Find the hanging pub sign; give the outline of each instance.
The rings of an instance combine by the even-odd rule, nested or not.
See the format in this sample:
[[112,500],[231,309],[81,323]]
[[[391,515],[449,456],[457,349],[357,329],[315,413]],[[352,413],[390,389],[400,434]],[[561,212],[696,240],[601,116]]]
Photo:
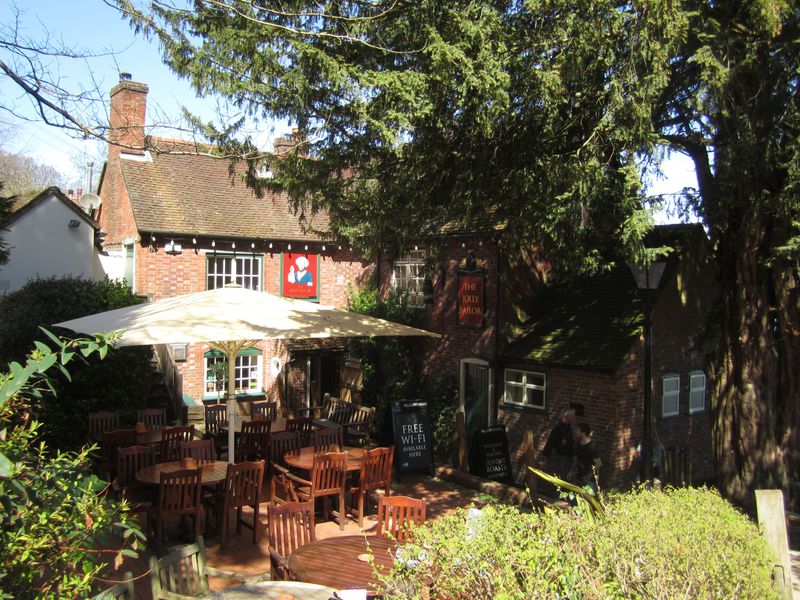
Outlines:
[[315,299],[319,297],[319,260],[317,254],[299,253],[283,253],[281,265],[281,295],[290,298]]
[[458,277],[458,324],[462,326],[479,327],[483,327],[484,315],[484,280],[483,271],[476,273],[459,272]]
[[392,416],[395,450],[395,466],[398,473],[415,472],[432,472],[434,467],[433,458],[433,440],[427,412],[427,402],[422,400],[412,400],[410,401],[398,401],[392,402]]

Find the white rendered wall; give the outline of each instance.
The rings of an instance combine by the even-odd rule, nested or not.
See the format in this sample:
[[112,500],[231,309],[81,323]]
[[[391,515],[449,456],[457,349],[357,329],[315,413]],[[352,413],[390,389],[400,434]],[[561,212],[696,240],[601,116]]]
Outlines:
[[[94,229],[59,199],[52,196],[41,201],[14,221],[2,235],[10,251],[9,263],[0,267],[0,288],[7,292],[18,290],[31,279],[70,275],[91,279],[98,279],[103,277],[94,242]],[[80,221],[80,226],[75,229],[68,226],[72,219]]]

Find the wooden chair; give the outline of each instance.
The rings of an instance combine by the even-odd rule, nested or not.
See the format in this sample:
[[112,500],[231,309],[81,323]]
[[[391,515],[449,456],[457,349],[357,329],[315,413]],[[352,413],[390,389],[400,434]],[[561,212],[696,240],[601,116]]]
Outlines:
[[179,449],[179,455],[181,459],[189,457],[193,458],[199,462],[213,462],[217,460],[216,449],[213,440],[207,439],[202,440],[193,440],[180,442]]
[[385,533],[395,538],[398,543],[404,543],[408,537],[409,528],[413,525],[419,525],[425,522],[426,514],[426,501],[405,496],[379,496],[377,534],[380,535]]
[[135,429],[119,429],[103,432],[101,445],[102,457],[100,465],[101,473],[105,476],[112,480],[116,472],[118,449],[124,447],[136,445],[137,441],[137,435]]
[[251,576],[246,576],[213,568],[206,563],[205,546],[202,536],[197,536],[194,543],[179,547],[160,559],[155,556],[150,556],[150,576],[152,596],[153,600],[174,600],[190,598],[205,598],[209,596],[210,591],[208,579],[209,575],[231,579],[237,579],[245,583],[264,581],[269,579],[268,574],[259,574]]
[[92,597],[91,600],[135,600],[135,595],[133,575],[130,571],[123,574],[123,580]]
[[88,422],[89,435],[92,440],[101,441],[103,432],[119,429],[119,411],[97,411],[89,413]]
[[277,402],[271,401],[257,401],[251,403],[251,418],[254,420],[260,420],[273,421],[277,418],[278,410],[278,406]]
[[343,433],[341,427],[327,427],[314,431],[312,435],[314,450],[316,452],[338,452],[342,451],[343,445]]
[[328,453],[315,454],[310,479],[305,480],[292,473],[288,473],[284,476],[292,485],[297,496],[301,501],[308,500],[314,503],[317,498],[324,498],[324,513],[326,519],[329,515],[328,500],[330,496],[339,496],[339,523],[340,529],[344,529],[345,519],[345,484],[347,469],[347,452],[330,452]]
[[160,450],[159,462],[169,462],[181,459],[180,450],[180,443],[194,440],[194,425],[187,426],[179,426],[163,429]]
[[[253,532],[253,543],[257,545],[259,536],[259,510],[264,473],[265,461],[255,461],[228,465],[224,488],[205,501],[208,509],[207,515],[212,512],[217,514],[217,527],[221,537],[221,549],[225,548],[227,541],[228,526],[230,511],[236,508],[236,527],[237,533],[241,533],[241,525],[251,528]],[[243,507],[251,507],[253,511],[253,520],[252,525],[243,519]]]
[[[288,556],[300,546],[316,540],[313,504],[309,502],[290,502],[279,506],[269,505],[267,509],[268,515],[269,539],[269,549],[271,565],[271,579],[289,579],[293,578],[288,566]],[[331,557],[332,563],[335,563],[335,557]]]
[[146,409],[139,409],[137,412],[137,422],[143,422],[148,429],[154,429],[166,427],[166,413],[164,408],[148,408]]
[[375,407],[356,406],[345,428],[344,439],[346,444],[350,446],[365,446],[369,443],[372,425],[376,411]]
[[286,431],[292,432],[296,432],[300,435],[301,441],[301,446],[306,446],[312,433],[315,428],[312,417],[300,417],[294,418],[287,419],[286,426]]
[[117,474],[114,484],[114,488],[119,498],[127,501],[134,512],[147,511],[153,502],[153,495],[152,490],[137,481],[135,475],[141,469],[155,464],[155,452],[152,445],[146,446],[132,446],[119,448],[117,454]]
[[359,475],[358,485],[350,488],[350,494],[357,506],[353,506],[352,511],[357,515],[359,528],[363,528],[363,521],[366,503],[374,491],[383,490],[385,496],[389,496],[392,477],[392,469],[394,453],[394,446],[377,448],[365,452],[363,465]]
[[166,519],[177,515],[183,520],[187,516],[193,517],[194,525],[194,538],[200,534],[200,520],[202,485],[202,475],[201,468],[181,470],[166,473],[161,473],[158,494],[158,500],[156,505],[148,510],[148,532],[155,531],[157,552],[161,553],[164,527]]
[[222,434],[221,428],[227,421],[227,410],[226,405],[222,404],[217,405],[208,405],[204,407],[205,431],[205,437],[212,438]]
[[268,465],[267,477],[270,489],[270,499],[275,503],[279,503],[297,500],[290,483],[284,477],[289,471],[283,457],[288,453],[298,451],[300,447],[300,438],[297,432],[284,432],[271,433],[270,440],[270,449],[269,454],[271,459]]
[[242,423],[241,432],[236,435],[235,439],[234,462],[240,462],[250,460],[269,460],[269,440],[272,421],[251,421]]

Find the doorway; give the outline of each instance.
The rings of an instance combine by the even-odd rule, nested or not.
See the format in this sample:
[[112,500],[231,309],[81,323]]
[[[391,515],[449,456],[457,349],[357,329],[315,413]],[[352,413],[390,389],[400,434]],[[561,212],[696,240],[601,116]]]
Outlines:
[[478,463],[477,431],[490,426],[490,402],[492,387],[492,372],[487,361],[479,359],[462,359],[461,364],[460,392],[461,408],[465,417],[466,441],[470,471],[475,473]]
[[308,355],[307,403],[308,407],[317,407],[322,405],[322,399],[327,392],[334,397],[339,397],[341,386],[341,376],[342,354],[338,353],[332,354],[322,354]]

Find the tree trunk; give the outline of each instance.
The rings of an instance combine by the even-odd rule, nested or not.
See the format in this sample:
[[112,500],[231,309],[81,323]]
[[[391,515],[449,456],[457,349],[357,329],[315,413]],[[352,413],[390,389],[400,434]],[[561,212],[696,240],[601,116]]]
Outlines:
[[764,224],[730,229],[720,237],[717,256],[721,297],[720,334],[719,349],[712,375],[714,390],[711,403],[713,440],[718,484],[723,494],[751,511],[755,501],[753,491],[758,488],[776,488],[788,491],[789,483],[800,477],[800,452],[797,432],[800,425],[800,315],[798,309],[798,275],[796,265],[786,268],[768,267],[764,260],[773,246],[770,242],[773,230]]

